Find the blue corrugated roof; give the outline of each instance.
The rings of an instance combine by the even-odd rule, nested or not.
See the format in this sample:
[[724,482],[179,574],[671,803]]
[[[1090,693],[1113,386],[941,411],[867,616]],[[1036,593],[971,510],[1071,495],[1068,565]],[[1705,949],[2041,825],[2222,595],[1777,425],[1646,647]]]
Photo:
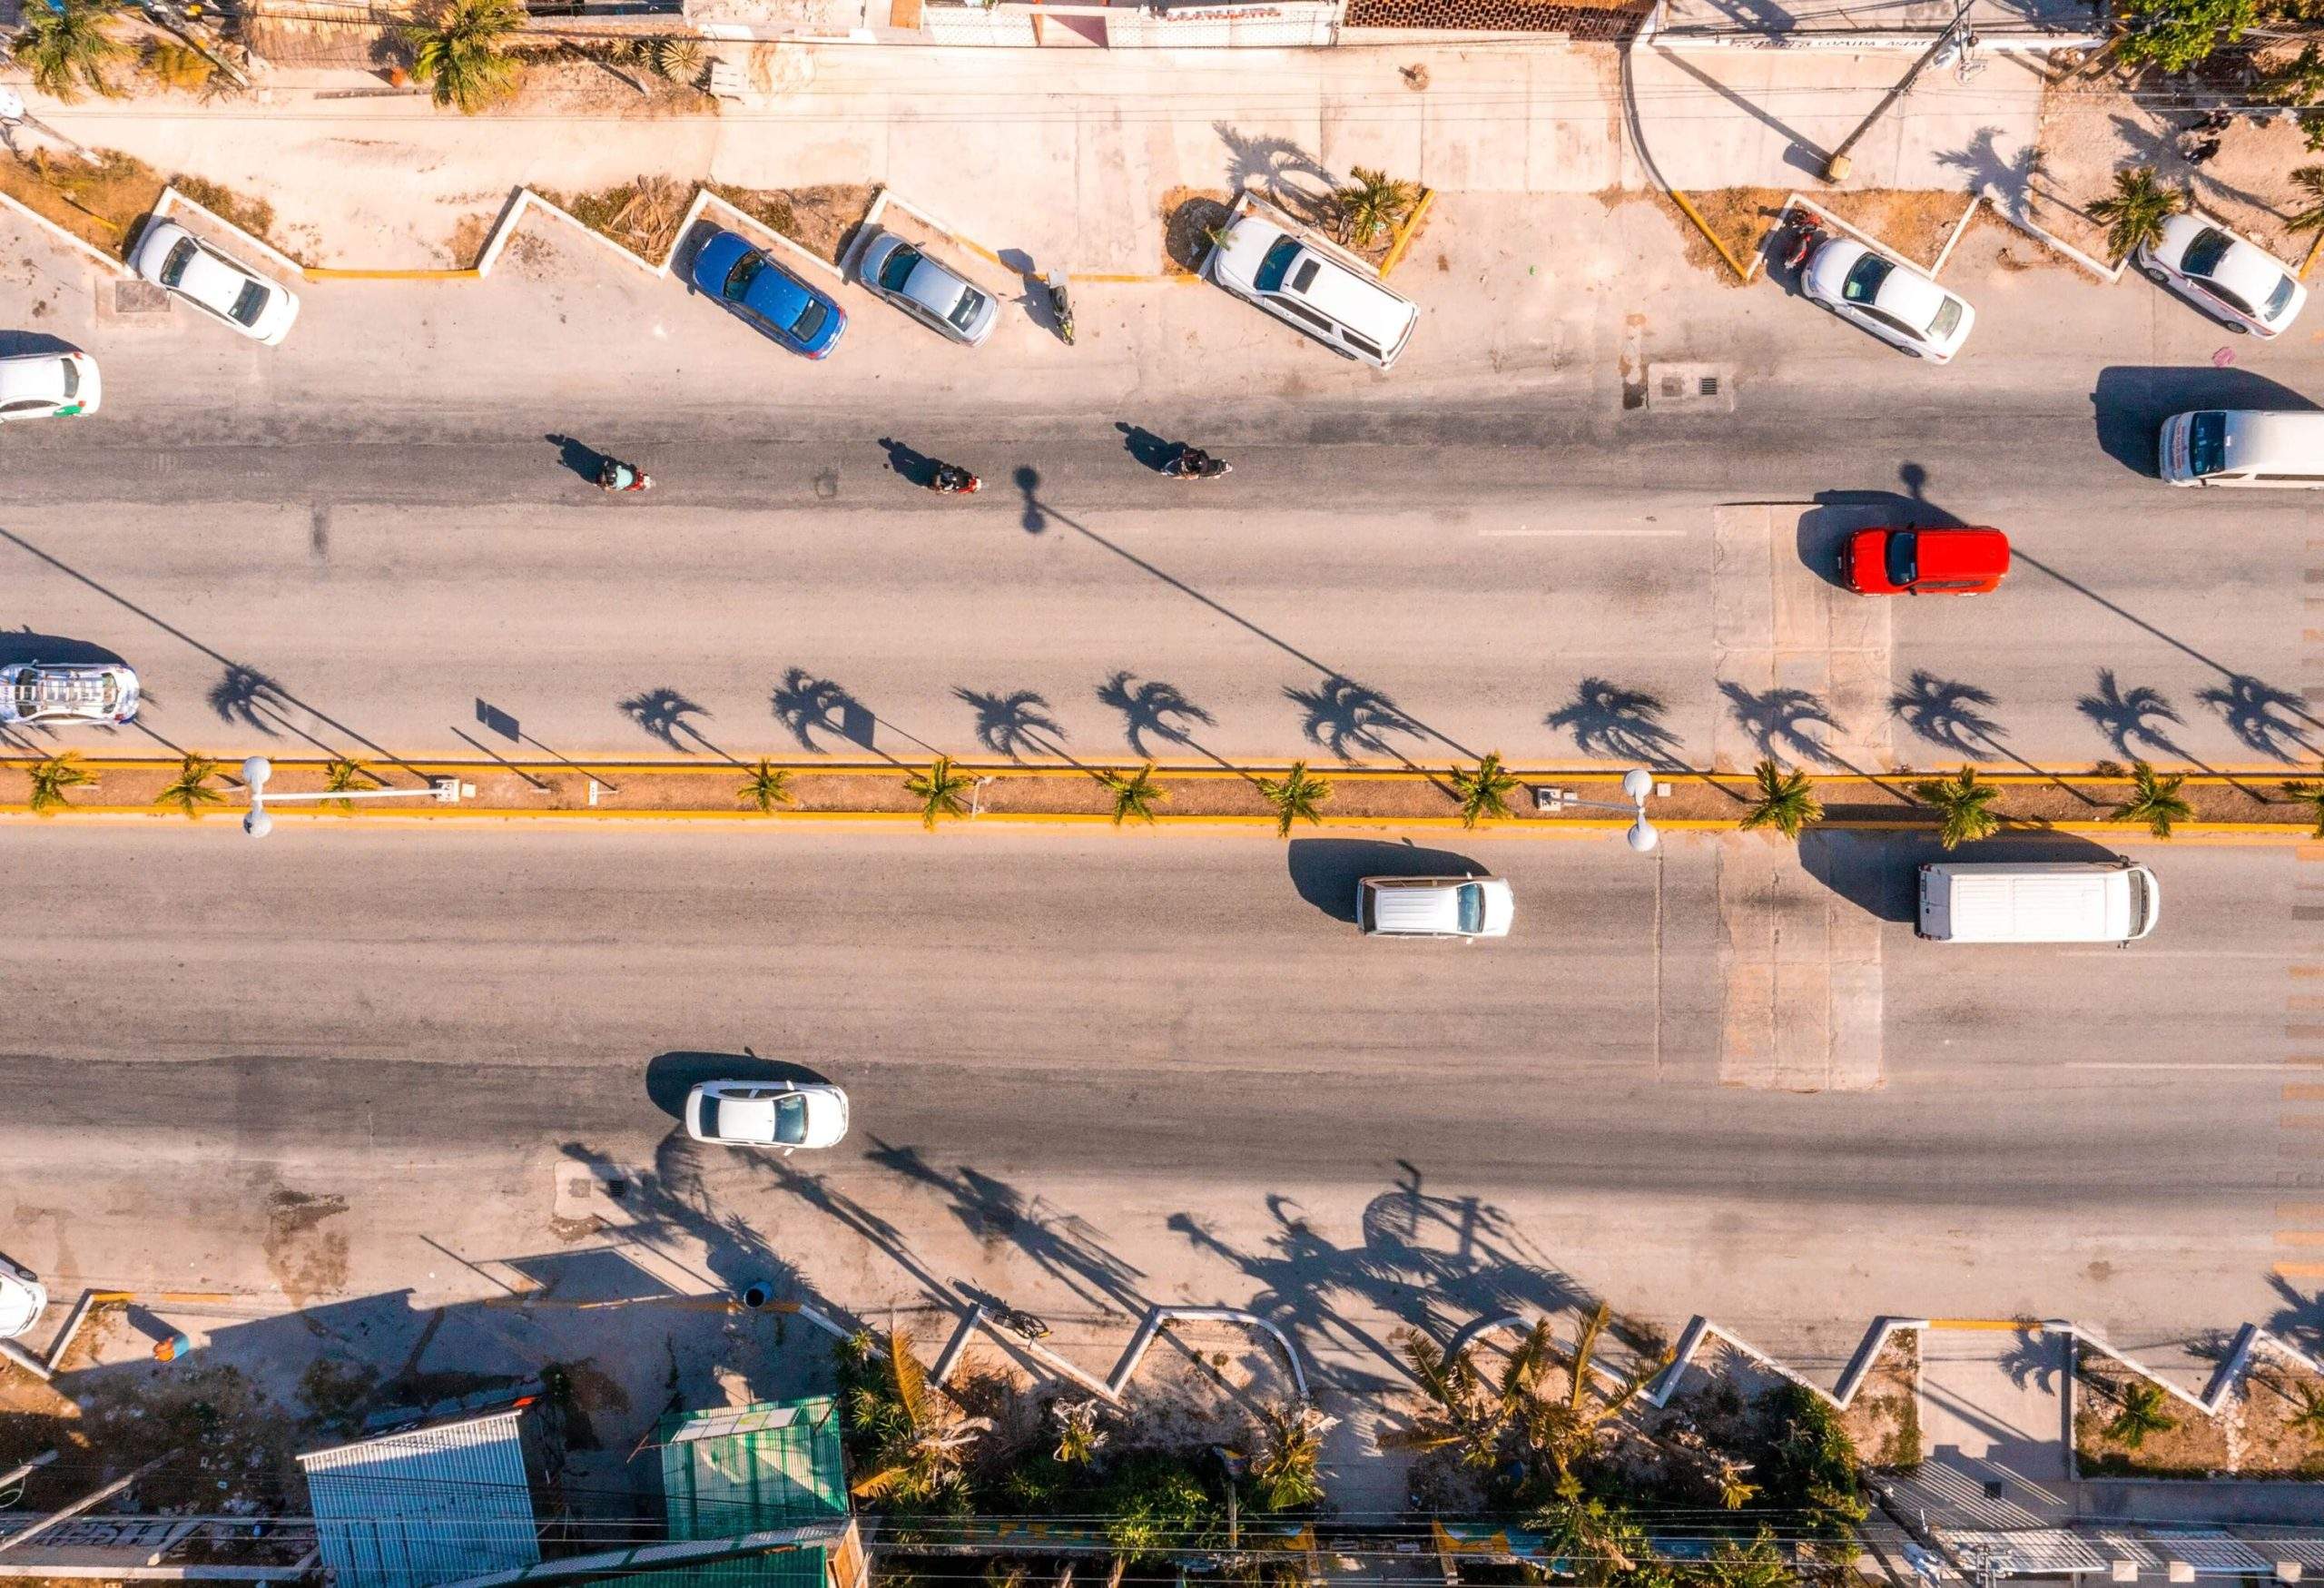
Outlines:
[[485,1573],[534,1564],[541,1558],[517,1412],[512,1411],[448,1425],[418,1429],[301,1455],[323,1563],[336,1573],[337,1588],[421,1588]]

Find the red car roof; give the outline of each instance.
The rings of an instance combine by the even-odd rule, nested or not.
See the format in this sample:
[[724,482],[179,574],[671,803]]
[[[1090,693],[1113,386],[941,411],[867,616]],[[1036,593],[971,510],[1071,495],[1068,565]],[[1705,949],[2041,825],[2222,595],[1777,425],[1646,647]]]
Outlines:
[[1919,580],[1994,579],[2007,573],[2011,562],[2007,538],[1999,530],[1988,528],[1918,529],[1915,550]]

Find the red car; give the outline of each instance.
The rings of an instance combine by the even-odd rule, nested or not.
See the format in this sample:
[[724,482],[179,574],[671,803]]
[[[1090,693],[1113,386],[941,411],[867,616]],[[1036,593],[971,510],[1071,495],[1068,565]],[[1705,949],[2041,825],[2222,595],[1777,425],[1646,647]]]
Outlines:
[[1847,588],[1860,594],[1984,593],[1994,590],[2010,569],[2010,547],[2004,533],[1990,528],[1869,528],[1851,534],[1841,551],[1837,573]]

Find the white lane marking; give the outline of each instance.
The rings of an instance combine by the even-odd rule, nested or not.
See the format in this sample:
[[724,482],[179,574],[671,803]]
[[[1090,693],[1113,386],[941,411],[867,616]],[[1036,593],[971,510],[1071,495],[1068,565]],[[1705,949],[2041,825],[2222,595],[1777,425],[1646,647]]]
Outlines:
[[1689,532],[1684,527],[1667,528],[1487,528],[1477,531],[1482,538],[1651,537],[1682,537]]
[[2071,1070],[2114,1070],[2201,1071],[2261,1071],[2280,1075],[2290,1072],[2287,1065],[2281,1060],[2268,1062],[2211,1062],[2064,1061],[2062,1067]]
[[[2141,958],[2251,959],[2260,960],[2290,960],[2302,957],[2299,952],[2290,950],[2274,951],[2188,950],[2184,951],[2142,949],[2135,951]],[[2125,951],[2109,948],[2096,950],[2062,951],[2058,957],[2085,957],[2119,959]]]

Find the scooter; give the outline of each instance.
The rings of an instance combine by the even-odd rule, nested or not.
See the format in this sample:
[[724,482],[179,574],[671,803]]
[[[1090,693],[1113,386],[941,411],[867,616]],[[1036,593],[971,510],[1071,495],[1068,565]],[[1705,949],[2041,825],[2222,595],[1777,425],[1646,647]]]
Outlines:
[[928,485],[929,488],[940,495],[973,494],[981,490],[983,483],[980,477],[959,466],[939,463],[935,467]]
[[1074,319],[1068,291],[1067,277],[1063,271],[1052,271],[1046,277],[1045,284],[1059,333],[1065,343],[1070,347],[1075,339]]
[[1820,222],[1812,212],[1800,211],[1793,222],[1794,240],[1785,261],[1786,268],[1793,271],[1800,271],[1817,246],[1828,236]]
[[600,488],[609,493],[649,491],[655,482],[649,474],[630,465],[613,459],[606,459],[601,465],[596,480]]
[[1198,449],[1186,446],[1163,469],[1162,473],[1170,478],[1183,479],[1217,479],[1231,472],[1232,465]]

